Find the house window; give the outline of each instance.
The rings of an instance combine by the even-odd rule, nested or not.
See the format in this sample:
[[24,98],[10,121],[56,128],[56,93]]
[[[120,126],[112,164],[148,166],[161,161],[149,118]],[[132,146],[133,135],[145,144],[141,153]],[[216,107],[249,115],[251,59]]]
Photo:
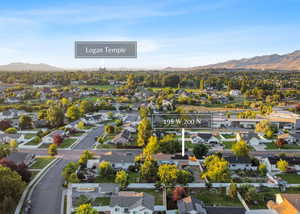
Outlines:
[[118,212],[119,212],[119,208],[115,208],[115,211]]
[[127,213],[129,212],[128,208],[124,208],[124,212]]

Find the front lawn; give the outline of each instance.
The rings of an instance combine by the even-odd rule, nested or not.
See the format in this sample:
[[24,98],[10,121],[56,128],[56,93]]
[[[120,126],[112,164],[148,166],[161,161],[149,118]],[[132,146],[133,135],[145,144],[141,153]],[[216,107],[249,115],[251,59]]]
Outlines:
[[27,134],[23,137],[25,137],[25,139],[30,139],[36,136],[36,134]]
[[296,174],[289,173],[285,173],[283,174],[278,174],[277,176],[282,178],[282,179],[286,181],[290,184],[300,184],[300,175]]
[[235,145],[236,141],[230,141],[228,142],[222,142],[223,146],[224,144],[224,149],[231,149],[234,143]]
[[98,197],[91,203],[95,206],[108,206],[110,203],[110,198],[108,197]]
[[68,148],[77,140],[73,138],[67,138],[65,139],[64,139],[62,143],[57,147],[59,148]]
[[266,143],[266,149],[272,150],[276,149],[280,150],[278,149],[292,149],[290,150],[295,149],[300,149],[300,145],[292,144],[286,144],[282,147],[280,148],[273,142],[271,143]]
[[30,166],[30,169],[41,169],[48,165],[50,162],[54,160],[54,158],[49,156],[44,156],[46,157],[40,157],[36,158],[35,162]]

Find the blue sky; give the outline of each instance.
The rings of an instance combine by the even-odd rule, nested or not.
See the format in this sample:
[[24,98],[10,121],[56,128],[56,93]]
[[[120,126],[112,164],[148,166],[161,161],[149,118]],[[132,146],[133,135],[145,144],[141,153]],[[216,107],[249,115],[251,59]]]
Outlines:
[[[184,67],[210,64],[227,60],[276,53],[281,54],[291,52],[300,48],[300,0],[294,0],[189,0],[83,0],[79,1],[57,0],[24,0],[16,1],[15,0],[1,2],[0,8],[0,64],[5,64],[13,62],[45,63],[68,68],[83,68],[104,66],[111,67],[160,68],[169,66]],[[138,44],[138,59],[74,59],[74,40],[136,40]]]

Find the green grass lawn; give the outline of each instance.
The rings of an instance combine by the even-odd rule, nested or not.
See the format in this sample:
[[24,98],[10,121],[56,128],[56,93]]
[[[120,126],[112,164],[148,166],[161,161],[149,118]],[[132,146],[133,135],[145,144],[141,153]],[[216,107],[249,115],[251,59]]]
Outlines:
[[235,142],[237,141],[231,141],[227,142],[222,142],[222,144],[223,144],[225,149],[231,149],[233,144],[237,143]]
[[110,198],[108,197],[97,197],[92,203],[93,205],[98,206],[108,206],[110,203]]
[[115,177],[116,176],[109,176],[103,177],[97,176],[94,182],[95,183],[114,183]]
[[290,184],[300,184],[300,175],[296,174],[286,173],[284,174],[279,174],[276,176],[280,177],[285,180]]
[[31,139],[31,138],[36,136],[36,134],[26,134],[25,137],[25,139]]
[[144,192],[149,194],[155,197],[155,205],[163,205],[163,194],[161,190],[149,189],[128,189],[129,191],[140,192]]
[[25,144],[26,145],[30,146],[37,145],[41,142],[35,141],[33,138],[32,140]]
[[82,132],[78,132],[80,133],[75,133],[70,136],[79,137],[81,136],[85,133]]
[[270,150],[276,149],[280,150],[278,149],[300,149],[300,145],[292,144],[285,144],[283,147],[279,148],[278,148],[274,142],[270,143],[267,143],[266,145],[266,149],[270,149]]
[[54,158],[49,156],[45,156],[47,157],[40,157],[36,158],[36,161],[32,164],[34,165],[30,166],[30,169],[41,169],[45,167],[47,165],[52,161],[54,160]]
[[67,148],[71,146],[76,140],[77,139],[71,138],[68,138],[64,139],[64,141],[57,147],[60,148]]
[[129,175],[129,183],[138,183],[139,179],[139,173],[135,172],[130,172],[128,173]]
[[222,134],[223,137],[227,139],[235,138],[236,136],[232,134]]
[[202,188],[196,188],[198,189],[193,189],[190,194],[191,195],[203,201],[205,205],[210,206],[216,205],[217,206],[227,206],[242,207],[242,205],[240,201],[236,198],[237,199],[233,199],[227,196],[226,197],[226,192],[225,188],[212,189]]

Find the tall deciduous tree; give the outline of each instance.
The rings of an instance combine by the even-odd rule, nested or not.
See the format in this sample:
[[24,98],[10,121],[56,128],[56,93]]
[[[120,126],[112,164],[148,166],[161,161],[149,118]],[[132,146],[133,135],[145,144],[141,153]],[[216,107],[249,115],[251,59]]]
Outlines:
[[166,185],[164,186],[174,185],[176,183],[177,179],[177,169],[176,165],[170,164],[163,164],[159,166],[158,173],[159,178],[162,184]]
[[286,172],[288,168],[288,162],[284,160],[280,159],[276,164],[278,169],[282,172]]
[[30,116],[26,115],[21,115],[19,118],[19,126],[21,129],[25,129],[33,127],[32,126],[32,120]]
[[0,165],[0,213],[4,213],[9,214],[13,213],[15,207],[18,202],[21,195],[26,185],[19,174],[8,168]]
[[70,106],[67,110],[66,113],[66,117],[70,119],[71,120],[76,120],[80,118],[80,113],[79,109],[76,105],[72,105],[74,106]]
[[47,119],[49,123],[52,127],[58,127],[64,124],[64,111],[60,107],[52,105],[47,111]]
[[94,209],[91,205],[92,204],[83,204],[81,205],[76,209],[75,214],[98,214],[98,211]]
[[235,143],[232,147],[232,152],[237,156],[248,156],[249,154],[250,149],[246,142],[243,140],[240,141]]
[[120,185],[121,188],[124,189],[128,186],[129,182],[129,178],[127,172],[123,170],[119,171],[118,171],[116,175],[115,182]]
[[145,146],[151,134],[151,126],[150,121],[146,118],[142,119],[138,126],[138,131],[137,142],[139,146]]

